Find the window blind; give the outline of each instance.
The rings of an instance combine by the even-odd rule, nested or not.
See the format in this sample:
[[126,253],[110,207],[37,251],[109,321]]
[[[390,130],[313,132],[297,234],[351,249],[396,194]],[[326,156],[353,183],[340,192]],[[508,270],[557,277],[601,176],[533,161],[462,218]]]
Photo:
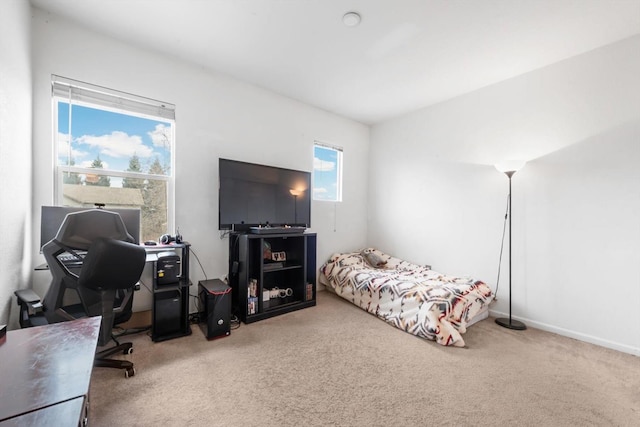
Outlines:
[[325,143],[320,141],[315,140],[314,143],[314,145],[330,149],[338,151],[342,153],[343,152],[343,148]]
[[70,103],[77,102],[83,102],[96,104],[108,108],[118,109],[128,111],[133,113],[171,120],[175,120],[175,105],[123,92],[66,78],[60,76],[52,75],[52,95],[61,98],[68,99]]

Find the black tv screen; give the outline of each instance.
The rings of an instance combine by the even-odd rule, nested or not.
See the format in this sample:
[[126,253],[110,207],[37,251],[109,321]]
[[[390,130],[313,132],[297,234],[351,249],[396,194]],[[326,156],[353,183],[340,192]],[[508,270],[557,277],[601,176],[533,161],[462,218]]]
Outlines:
[[247,231],[249,227],[262,225],[281,226],[297,226],[310,227],[311,193],[311,173],[307,172],[219,158],[219,230],[226,230]]

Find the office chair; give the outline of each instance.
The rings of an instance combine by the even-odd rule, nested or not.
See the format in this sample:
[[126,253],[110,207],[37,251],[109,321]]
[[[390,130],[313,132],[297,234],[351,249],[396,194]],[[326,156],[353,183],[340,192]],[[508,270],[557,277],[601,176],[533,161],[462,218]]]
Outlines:
[[[131,343],[120,344],[112,335],[113,325],[129,320],[132,310],[133,290],[143,271],[147,252],[140,246],[129,242],[134,240],[128,234],[120,216],[116,213],[98,209],[67,214],[55,238],[43,246],[43,251],[53,277],[51,285],[42,303],[32,290],[15,291],[20,307],[20,323],[22,327],[65,321],[90,316],[102,316],[98,345],[103,348],[112,338],[117,346],[97,352],[94,366],[111,367],[124,369],[127,378],[136,374],[132,362],[106,358],[111,355],[121,351],[125,354],[133,352]],[[67,290],[74,290],[80,303],[64,305]]]
[[[80,291],[88,290],[93,292],[84,292],[83,303],[87,316],[102,315],[102,321],[98,345],[104,347],[112,338],[112,328],[114,324],[124,322],[131,317],[131,309],[133,288],[140,278],[146,259],[146,253],[143,247],[129,243],[109,238],[97,238],[92,244],[85,257],[78,279],[78,287]],[[116,346],[101,351],[96,354],[94,366],[125,369],[125,377],[136,375],[131,361],[111,359],[106,358],[118,352],[128,354],[132,352],[132,346],[130,342],[120,343],[114,338]],[[117,293],[121,295],[120,302],[116,304]]]

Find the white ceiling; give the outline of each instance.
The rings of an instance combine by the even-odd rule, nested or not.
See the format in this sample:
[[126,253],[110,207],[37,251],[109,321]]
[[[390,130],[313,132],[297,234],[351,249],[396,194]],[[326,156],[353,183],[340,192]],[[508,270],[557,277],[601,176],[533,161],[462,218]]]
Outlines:
[[[114,38],[191,62],[366,124],[372,124],[419,109],[640,33],[640,0],[121,0],[30,0],[34,6],[68,18]],[[346,27],[341,20],[347,11],[358,11],[363,18],[358,27]]]

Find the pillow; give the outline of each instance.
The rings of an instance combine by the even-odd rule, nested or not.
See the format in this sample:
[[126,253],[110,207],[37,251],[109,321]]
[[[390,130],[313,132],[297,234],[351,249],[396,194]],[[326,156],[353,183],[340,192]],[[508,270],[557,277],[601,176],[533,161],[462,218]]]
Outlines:
[[386,268],[387,262],[387,260],[382,260],[384,259],[380,256],[372,252],[362,251],[361,254],[365,260],[368,264],[375,268]]

